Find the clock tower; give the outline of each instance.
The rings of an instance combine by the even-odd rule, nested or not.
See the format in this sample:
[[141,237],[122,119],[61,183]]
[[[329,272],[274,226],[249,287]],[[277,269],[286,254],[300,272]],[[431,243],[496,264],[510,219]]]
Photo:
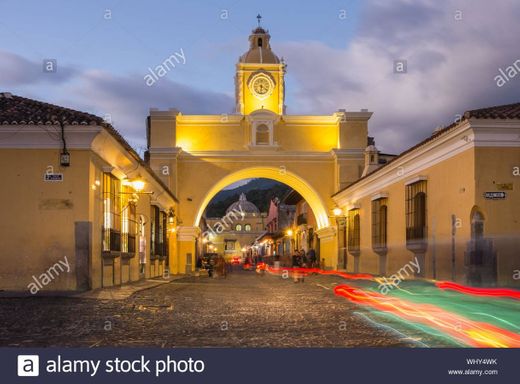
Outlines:
[[258,16],[258,27],[254,29],[249,37],[250,47],[248,51],[240,57],[236,67],[235,85],[236,87],[236,109],[238,114],[248,115],[253,112],[259,110],[268,110],[280,115],[285,112],[284,97],[284,85],[285,63],[278,58],[271,50],[269,32],[260,26],[260,16]]

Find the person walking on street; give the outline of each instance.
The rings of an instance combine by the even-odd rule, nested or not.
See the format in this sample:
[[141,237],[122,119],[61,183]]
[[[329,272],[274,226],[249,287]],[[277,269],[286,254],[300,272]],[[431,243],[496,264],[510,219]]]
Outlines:
[[294,283],[298,283],[300,281],[300,277],[299,276],[300,272],[298,270],[301,266],[301,262],[299,254],[297,250],[296,249],[292,256],[292,266],[294,270],[293,273],[293,279]]
[[317,262],[316,253],[314,249],[312,248],[310,248],[307,254],[308,258],[310,262],[311,268],[316,268],[317,266]]

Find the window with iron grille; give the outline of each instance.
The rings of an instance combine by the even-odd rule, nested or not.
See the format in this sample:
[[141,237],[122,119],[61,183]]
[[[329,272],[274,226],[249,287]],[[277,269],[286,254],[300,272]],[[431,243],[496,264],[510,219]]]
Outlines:
[[159,241],[158,232],[159,210],[158,206],[151,206],[150,221],[150,229],[151,235],[150,240],[151,238],[150,245],[150,256],[154,256],[158,255],[158,245]]
[[121,250],[121,202],[120,198],[121,186],[120,182],[116,177],[109,173],[104,173],[103,178],[103,217],[102,240],[102,250],[108,252]]
[[353,209],[349,211],[348,216],[348,251],[352,253],[358,253],[360,250],[360,220],[359,209]]
[[151,230],[151,255],[156,256],[167,256],[168,252],[167,247],[168,247],[167,236],[167,217],[166,212],[160,211],[159,207],[155,206],[151,206],[150,224]]
[[415,242],[423,240],[427,238],[427,211],[426,207],[427,189],[427,184],[426,180],[422,180],[406,186],[406,236],[407,242]]
[[162,230],[163,244],[162,248],[163,250],[162,255],[165,256],[169,256],[168,235],[167,216],[166,212],[162,212]]
[[121,196],[121,202],[122,206],[121,213],[122,220],[121,235],[121,252],[136,253],[136,237],[137,227],[136,206],[132,199],[132,189],[128,186],[123,186],[123,190]]
[[387,198],[380,198],[372,201],[372,245],[373,249],[377,251],[381,251],[386,250],[387,246]]
[[167,230],[166,223],[166,214],[163,210],[159,212],[158,233],[159,236],[158,241],[158,254],[161,256],[166,256],[165,250],[166,228]]

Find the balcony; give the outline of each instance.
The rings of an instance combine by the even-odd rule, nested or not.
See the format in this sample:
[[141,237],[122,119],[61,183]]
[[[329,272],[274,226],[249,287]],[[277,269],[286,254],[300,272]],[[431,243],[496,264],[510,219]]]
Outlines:
[[297,226],[302,225],[304,225],[308,223],[307,218],[307,214],[305,213],[301,213],[303,214],[298,215],[296,219],[296,224]]

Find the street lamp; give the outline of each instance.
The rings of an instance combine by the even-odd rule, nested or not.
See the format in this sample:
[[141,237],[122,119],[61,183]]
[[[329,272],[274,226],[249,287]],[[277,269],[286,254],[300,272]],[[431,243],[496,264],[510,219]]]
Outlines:
[[175,224],[174,223],[175,214],[173,208],[171,208],[169,209],[168,218],[168,223],[171,225]]
[[144,181],[140,179],[136,179],[131,182],[131,184],[134,190],[138,193],[142,192],[145,186],[145,182]]
[[336,217],[342,215],[343,212],[341,208],[337,207],[336,206],[333,210],[334,217],[335,215]]
[[293,235],[293,233],[292,229],[289,229],[286,231],[286,235],[290,237],[294,236]]

